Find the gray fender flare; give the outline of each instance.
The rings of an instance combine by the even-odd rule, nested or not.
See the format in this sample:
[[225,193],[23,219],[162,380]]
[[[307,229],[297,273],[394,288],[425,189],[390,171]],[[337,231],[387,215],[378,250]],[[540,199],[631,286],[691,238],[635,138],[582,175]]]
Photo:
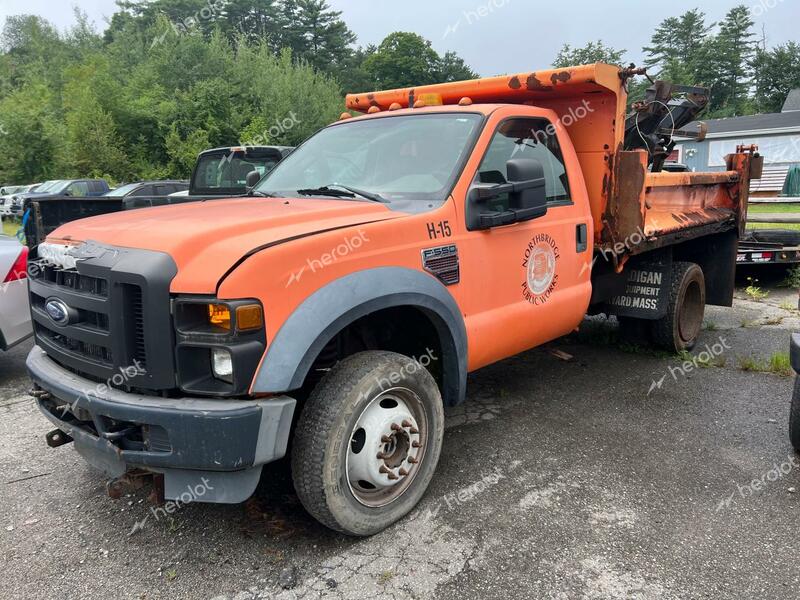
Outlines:
[[443,398],[446,405],[460,404],[465,399],[467,372],[467,336],[462,314],[454,298],[443,284],[428,274],[402,267],[382,267],[353,273],[327,284],[303,301],[284,323],[270,343],[265,357],[256,375],[253,387],[253,393],[284,393],[301,387],[314,361],[324,347],[342,329],[364,316],[383,309],[401,306],[412,306],[424,312],[433,322],[441,342],[444,379]]

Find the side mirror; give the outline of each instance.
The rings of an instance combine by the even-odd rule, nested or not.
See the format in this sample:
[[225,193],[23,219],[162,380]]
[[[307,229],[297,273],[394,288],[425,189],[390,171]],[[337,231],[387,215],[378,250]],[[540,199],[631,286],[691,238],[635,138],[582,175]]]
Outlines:
[[[547,199],[543,165],[539,160],[527,158],[510,159],[506,165],[507,183],[494,184],[476,183],[471,188],[467,198],[467,230],[480,230],[539,218],[547,213]],[[502,200],[507,195],[507,207],[495,208],[488,206],[492,200]]]
[[72,196],[71,192],[67,191],[66,190],[63,194],[63,196],[70,197]]
[[261,180],[262,176],[260,172],[255,170],[248,173],[246,177],[246,185],[249,190],[255,187],[258,183]]

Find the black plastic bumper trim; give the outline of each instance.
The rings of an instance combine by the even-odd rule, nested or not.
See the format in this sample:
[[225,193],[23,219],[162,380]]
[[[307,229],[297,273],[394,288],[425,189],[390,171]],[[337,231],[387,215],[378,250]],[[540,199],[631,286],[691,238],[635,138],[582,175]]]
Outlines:
[[127,393],[112,389],[100,390],[95,382],[80,377],[55,363],[36,345],[28,356],[26,363],[29,373],[35,384],[81,412],[88,412],[95,422],[107,419],[161,427],[168,432],[171,452],[158,452],[126,450],[95,434],[64,419],[66,415],[49,409],[46,400],[36,399],[40,410],[55,426],[74,438],[76,445],[83,445],[133,466],[214,471],[237,471],[276,460],[285,455],[296,401],[292,398],[284,396],[261,400],[223,400],[188,398],[171,399]]

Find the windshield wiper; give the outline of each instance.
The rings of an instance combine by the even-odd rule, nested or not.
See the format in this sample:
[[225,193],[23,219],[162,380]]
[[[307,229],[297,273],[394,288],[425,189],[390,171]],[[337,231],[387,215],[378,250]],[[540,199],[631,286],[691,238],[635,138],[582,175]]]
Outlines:
[[268,193],[254,190],[251,190],[251,191],[244,194],[244,197],[249,197],[251,196],[269,198],[276,198],[277,196],[273,194]]
[[358,196],[374,202],[384,203],[389,204],[389,200],[376,193],[366,191],[340,184],[333,184],[313,189],[302,189],[297,191],[298,195],[313,196],[320,195],[341,198],[354,198]]

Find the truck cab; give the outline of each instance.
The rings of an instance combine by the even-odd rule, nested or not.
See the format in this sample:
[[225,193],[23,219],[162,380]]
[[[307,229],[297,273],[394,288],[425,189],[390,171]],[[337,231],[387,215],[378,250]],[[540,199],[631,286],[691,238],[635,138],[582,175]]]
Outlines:
[[253,494],[264,465],[290,454],[293,478],[301,503],[322,524],[348,535],[372,535],[405,516],[421,498],[434,474],[443,442],[443,407],[465,401],[467,373],[574,331],[587,312],[605,312],[646,331],[654,343],[676,350],[690,349],[697,339],[706,302],[731,305],[737,238],[744,224],[749,178],[759,162],[753,148],[731,155],[726,173],[653,173],[652,149],[624,149],[627,71],[601,64],[436,86],[350,95],[343,119],[315,134],[259,181],[249,197],[105,215],[66,224],[31,252],[31,307],[37,344],[27,361],[40,411],[57,427],[47,438],[54,447],[71,442],[87,460],[115,479],[144,471],[160,479],[166,498],[175,499],[202,481],[207,486],[198,502],[238,503]]

